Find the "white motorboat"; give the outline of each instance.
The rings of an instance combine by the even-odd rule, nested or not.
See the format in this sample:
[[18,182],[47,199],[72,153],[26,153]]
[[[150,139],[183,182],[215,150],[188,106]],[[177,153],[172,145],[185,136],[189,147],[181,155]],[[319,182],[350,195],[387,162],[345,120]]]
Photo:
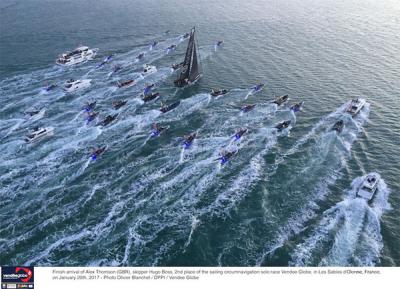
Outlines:
[[89,47],[85,46],[80,46],[71,52],[67,52],[60,55],[60,57],[56,60],[56,64],[64,66],[70,66],[74,65],[90,60],[94,58],[97,52],[97,49],[89,49]]
[[156,66],[152,66],[152,65],[145,64],[144,66],[143,64],[143,70],[141,75],[143,76],[143,77],[153,73],[157,72],[157,70]]
[[52,127],[47,127],[43,128],[36,128],[30,131],[26,136],[25,141],[28,143],[32,143],[42,139],[46,137],[46,136],[50,136],[54,134],[54,128]]
[[354,117],[359,113],[366,103],[366,100],[361,98],[356,98],[358,99],[352,99],[350,103],[346,109],[346,112],[350,114],[353,118]]
[[379,185],[380,178],[379,174],[375,173],[371,173],[366,176],[358,190],[356,195],[359,197],[369,201],[373,198],[378,188],[378,183]]
[[72,79],[67,81],[64,87],[65,90],[70,93],[75,92],[75,91],[85,89],[91,86],[91,79],[87,79],[75,80]]

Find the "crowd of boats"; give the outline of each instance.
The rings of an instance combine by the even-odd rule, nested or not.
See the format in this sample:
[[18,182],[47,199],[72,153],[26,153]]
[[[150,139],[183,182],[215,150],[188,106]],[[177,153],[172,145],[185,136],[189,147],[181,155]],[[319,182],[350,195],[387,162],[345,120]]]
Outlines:
[[[195,38],[195,27],[190,32],[181,36],[182,40],[188,39],[188,44],[183,62],[170,65],[172,71],[179,71],[178,78],[174,81],[174,85],[179,88],[183,88],[197,82],[202,76]],[[94,59],[98,50],[83,45],[70,52],[62,53],[55,63],[62,66],[73,66]],[[368,174],[356,195],[367,200],[371,200],[377,188],[380,176],[376,174]],[[54,127],[35,127],[27,134],[25,139],[27,143],[32,143],[54,134]],[[62,87],[67,93],[72,93],[89,88],[91,84],[91,79],[68,79]],[[160,93],[154,91],[156,87],[155,82],[144,86],[141,98],[145,104],[160,97]],[[365,99],[357,98],[350,101],[344,112],[354,117],[360,112],[366,103]],[[96,110],[96,101],[86,103],[83,109],[87,115],[86,121],[87,125],[98,118],[99,114]],[[238,153],[238,148],[231,148],[222,151],[217,159],[221,165],[225,165],[228,161]],[[150,137],[155,138],[167,132],[170,126],[154,123],[150,132]],[[193,132],[183,137],[182,145],[184,150],[190,149],[193,143],[198,136],[198,132]],[[129,88],[137,83],[137,79],[132,78],[116,82],[116,88],[121,89]],[[117,120],[118,113],[108,115],[95,125],[106,127]],[[140,74],[141,79],[158,71],[155,65],[143,64],[143,68]],[[169,104],[161,103],[160,113],[166,113],[175,109],[181,104],[179,100]],[[289,128],[292,121],[288,119],[277,123],[274,127],[278,133]],[[229,89],[225,88],[211,89],[210,96],[219,97],[229,94]],[[101,146],[92,151],[90,158],[95,160],[106,151],[107,146]],[[280,107],[289,101],[289,95],[283,95],[276,98],[271,102]],[[232,137],[234,141],[239,141],[249,130],[245,128],[238,128]],[[330,129],[338,134],[342,133],[345,123],[341,118]],[[250,113],[258,104],[244,104],[238,109],[243,113]],[[31,119],[43,117],[44,109],[26,112]],[[250,89],[249,95],[254,95],[263,89],[265,83],[258,83]],[[115,100],[111,104],[116,111],[127,104],[127,100]],[[290,106],[290,110],[294,113],[300,112],[304,104],[304,100]],[[114,55],[110,54],[95,68],[101,68],[112,60]],[[124,69],[121,65],[115,65],[108,76],[113,75]],[[44,88],[47,93],[59,87],[55,84],[50,84]],[[172,44],[165,49],[167,54],[176,49],[176,45]],[[135,57],[137,61],[143,60],[146,52],[142,52]],[[149,50],[153,50],[160,42],[154,41],[149,46]],[[224,41],[220,40],[215,43],[216,48],[222,45]]]

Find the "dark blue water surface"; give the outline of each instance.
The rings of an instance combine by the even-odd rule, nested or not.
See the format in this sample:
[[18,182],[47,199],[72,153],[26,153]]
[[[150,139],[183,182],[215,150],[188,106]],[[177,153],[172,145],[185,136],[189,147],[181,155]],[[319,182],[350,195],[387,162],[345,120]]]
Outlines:
[[[379,1],[295,0],[224,0],[218,1],[192,0],[148,1],[124,0],[2,0],[0,7],[0,264],[67,265],[122,265],[145,266],[176,265],[239,266],[400,266],[400,183],[400,126],[399,121],[400,99],[400,3],[396,0]],[[195,25],[203,76],[198,83],[185,89],[176,89],[172,84],[177,75],[169,66],[183,60],[187,42],[179,37]],[[63,68],[54,64],[58,55],[81,44],[98,49],[95,59],[75,67]],[[381,177],[376,197],[369,203],[354,196],[364,177],[368,172],[378,172]],[[34,144],[23,142],[27,131],[35,126],[54,127],[54,134]],[[71,94],[60,89],[68,78],[92,80],[90,88]],[[127,100],[114,123],[104,128],[94,123],[115,112],[111,102],[119,99]],[[351,98],[366,98],[367,104],[354,119],[343,111]],[[144,104],[139,97],[146,83],[155,83],[161,99]],[[87,126],[82,105],[96,99],[99,118]],[[222,168],[216,159],[223,150],[238,150],[237,154]],[[174,110],[162,115],[158,109],[161,102],[170,103],[179,99],[182,103]],[[197,130],[198,137],[187,151],[182,148],[183,136]],[[158,138],[149,138],[153,122],[170,128]],[[157,66],[157,73],[139,78],[144,62]],[[289,104],[278,107],[270,102],[279,94],[289,94]],[[108,149],[95,161],[90,160],[91,148],[106,145]],[[230,93],[219,98],[210,97],[210,90],[217,87],[230,89]],[[138,77],[135,86],[118,90],[116,82]],[[33,109],[43,109],[43,118],[29,119],[23,113]],[[290,104],[304,100],[304,110],[295,114],[289,110]],[[284,120],[291,120],[290,128],[278,133],[273,126]],[[339,118],[346,124],[339,135],[330,129]],[[231,137],[239,127],[249,128],[239,142]],[[251,95],[250,90],[258,81],[266,84],[261,92]],[[95,67],[110,53],[115,57],[100,69]],[[253,111],[240,113],[240,106],[257,103]],[[113,76],[109,74],[116,63],[124,68]],[[59,86],[49,93],[42,88],[51,83]],[[166,47],[176,44],[176,50],[166,54]],[[135,59],[140,52],[146,53],[142,62]],[[160,43],[150,51],[149,44],[156,40]],[[216,49],[214,43],[223,39],[223,45]]]

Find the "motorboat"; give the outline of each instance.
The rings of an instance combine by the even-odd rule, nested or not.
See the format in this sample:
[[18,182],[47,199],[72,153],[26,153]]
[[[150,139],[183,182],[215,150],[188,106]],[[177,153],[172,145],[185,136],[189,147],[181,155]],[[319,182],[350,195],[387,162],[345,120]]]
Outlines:
[[358,190],[356,194],[357,197],[362,198],[368,201],[372,200],[378,188],[380,178],[379,174],[375,173],[369,173],[364,179]]
[[248,104],[250,105],[246,105],[242,107],[241,106],[241,111],[244,112],[248,112],[255,108],[256,104]]
[[56,64],[63,66],[70,66],[82,63],[86,61],[90,60],[94,58],[97,52],[97,49],[90,49],[89,47],[85,46],[80,46],[71,52],[67,52],[60,55],[60,57],[56,60]]
[[291,123],[291,121],[290,120],[286,120],[286,121],[281,122],[277,125],[275,127],[278,131],[279,132],[287,128],[288,128]]
[[147,102],[152,100],[155,99],[160,96],[160,93],[156,92],[158,93],[150,93],[143,96],[142,99],[145,102]]
[[221,89],[212,89],[211,94],[211,96],[218,96],[223,95],[228,93],[229,91],[225,89],[219,90]]
[[144,64],[143,66],[143,70],[141,74],[143,77],[153,73],[157,72],[157,70],[156,66],[148,65],[149,64]]
[[106,126],[112,122],[117,118],[118,114],[113,114],[115,115],[107,115],[101,122],[96,125],[99,125],[104,127]]
[[289,98],[288,95],[284,95],[276,97],[276,99],[272,102],[278,105],[279,106],[286,102]]
[[49,127],[41,128],[37,127],[33,129],[29,131],[30,132],[26,135],[25,140],[28,143],[32,143],[44,138],[47,136],[50,136],[54,134],[54,129],[53,127]]
[[124,81],[121,82],[119,80],[117,83],[118,88],[127,87],[129,87],[135,84],[135,81],[132,79]]
[[344,126],[344,121],[342,120],[340,120],[336,122],[332,128],[332,130],[336,131],[339,135],[342,131]]
[[354,117],[359,113],[366,103],[366,100],[361,98],[356,98],[358,99],[352,99],[350,103],[346,109],[346,112],[350,114],[353,118]]
[[160,109],[161,112],[164,113],[165,113],[172,110],[178,106],[179,106],[180,102],[181,101],[177,101],[168,105],[162,105]]
[[125,105],[128,102],[125,100],[117,100],[112,102],[112,107],[113,105],[114,109],[118,109]]
[[67,92],[71,93],[80,90],[85,89],[91,86],[91,79],[83,79],[79,80],[69,79],[64,86],[64,88]]
[[295,113],[301,111],[302,107],[304,103],[304,101],[300,101],[302,102],[296,103],[289,108]]

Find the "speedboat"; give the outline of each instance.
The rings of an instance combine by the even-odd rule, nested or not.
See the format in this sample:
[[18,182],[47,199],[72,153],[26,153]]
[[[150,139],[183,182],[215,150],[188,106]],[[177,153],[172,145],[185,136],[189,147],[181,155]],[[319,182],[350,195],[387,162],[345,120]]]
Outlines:
[[224,41],[220,40],[214,45],[217,47],[221,46],[223,43],[223,42]]
[[97,158],[99,156],[106,150],[107,146],[103,146],[105,147],[101,147],[94,150],[91,155],[91,160],[95,161]]
[[147,84],[143,91],[143,94],[144,96],[150,93],[151,93],[151,91],[155,86],[154,82],[153,84]]
[[290,109],[294,112],[296,113],[297,112],[301,111],[302,107],[304,103],[302,100],[301,102],[297,103],[293,105],[292,105]]
[[237,141],[247,132],[247,128],[240,128],[240,130],[239,128],[233,137],[235,138],[233,139]]
[[359,113],[366,103],[366,100],[361,98],[356,98],[358,99],[352,99],[350,103],[346,109],[346,112],[350,114],[353,118],[354,117]]
[[100,113],[93,111],[91,111],[87,113],[86,124],[88,124],[94,120],[95,119],[96,119],[99,114]]
[[340,120],[336,122],[332,128],[332,130],[336,131],[339,135],[342,131],[344,126],[344,121],[342,120]]
[[241,111],[244,112],[248,112],[252,110],[257,105],[255,104],[248,104],[250,105],[246,105],[241,108]]
[[357,197],[362,198],[368,201],[370,201],[374,196],[378,188],[380,178],[379,174],[375,173],[369,173],[365,178],[359,188],[356,194]]
[[176,49],[177,46],[173,44],[171,46],[167,47],[166,51],[167,53],[167,54],[171,51]]
[[275,127],[278,131],[279,132],[283,130],[284,129],[288,128],[291,122],[290,120],[285,120],[287,121],[284,121],[275,126]]
[[177,107],[180,103],[180,101],[177,101],[169,105],[162,105],[162,107],[160,109],[161,112],[164,113],[165,113]]
[[113,57],[112,53],[111,55],[107,56],[103,61],[96,66],[96,68],[100,68],[110,61]]
[[153,125],[153,129],[151,131],[151,137],[156,137],[160,136],[163,132],[169,129],[169,126],[164,126],[166,127],[161,126],[158,126],[155,122]]
[[97,102],[95,101],[91,102],[86,102],[86,104],[83,109],[87,112],[88,112],[92,111],[95,107]]
[[64,66],[70,66],[74,65],[93,59],[97,52],[97,49],[89,49],[89,47],[85,46],[80,46],[71,52],[67,52],[62,54],[56,61],[56,64]]
[[224,152],[220,155],[222,156],[217,159],[218,160],[220,160],[220,164],[223,165],[227,163],[230,159],[232,157],[237,154],[238,150],[231,150],[233,151]]
[[144,64],[143,67],[143,72],[141,74],[143,77],[153,73],[157,72],[157,70],[156,66],[148,65],[149,64]]
[[32,143],[44,138],[47,136],[50,136],[54,134],[54,129],[53,127],[49,127],[41,128],[38,127],[33,129],[26,135],[25,141],[28,143]]
[[117,118],[118,114],[113,114],[115,115],[110,115],[106,116],[106,118],[97,125],[99,125],[103,126],[103,127],[108,125],[109,124]]
[[142,98],[143,101],[146,102],[150,101],[154,99],[155,99],[160,96],[160,93],[147,93],[149,94],[145,94]]
[[71,93],[76,91],[78,90],[85,89],[91,86],[91,79],[88,79],[76,80],[71,79],[67,81],[64,87],[64,88],[66,91]]
[[125,105],[128,102],[125,100],[116,100],[118,101],[114,101],[113,100],[112,105],[114,108],[114,109],[118,109]]
[[263,83],[261,83],[257,84],[257,85],[253,87],[251,92],[254,93],[261,91],[264,85]]
[[183,144],[184,149],[189,149],[197,135],[197,133],[195,132],[191,133],[190,135],[186,136],[184,141]]
[[288,95],[284,95],[276,97],[275,101],[272,102],[276,104],[279,106],[286,102],[289,98]]
[[117,84],[118,88],[127,87],[129,87],[135,84],[135,82],[132,78],[131,80],[128,80],[120,82],[118,80]]
[[219,90],[221,89],[212,89],[211,94],[213,96],[218,96],[223,95],[228,93],[229,91],[225,89]]

